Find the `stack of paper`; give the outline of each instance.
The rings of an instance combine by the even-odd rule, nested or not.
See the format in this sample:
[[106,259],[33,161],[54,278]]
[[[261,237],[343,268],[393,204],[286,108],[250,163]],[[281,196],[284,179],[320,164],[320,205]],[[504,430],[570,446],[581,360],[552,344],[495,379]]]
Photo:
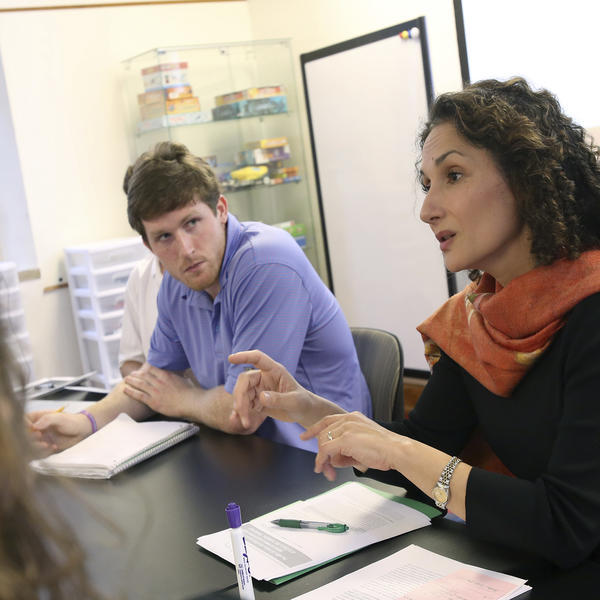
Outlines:
[[406,548],[394,554],[324,586],[295,598],[294,600],[347,600],[371,598],[401,600],[509,600],[531,589],[526,580],[462,563],[442,556],[411,544]]
[[[309,569],[374,543],[429,525],[431,517],[402,502],[410,502],[402,498],[392,499],[361,483],[350,482],[306,501],[299,501],[261,517],[252,520],[242,526],[246,541],[252,577],[259,580],[277,580]],[[270,522],[276,519],[293,519],[343,523],[349,526],[349,530],[343,533],[331,533],[307,529],[287,529]],[[228,529],[198,538],[197,544],[226,560],[233,563],[233,552]],[[433,515],[440,514],[434,509],[417,503]]]

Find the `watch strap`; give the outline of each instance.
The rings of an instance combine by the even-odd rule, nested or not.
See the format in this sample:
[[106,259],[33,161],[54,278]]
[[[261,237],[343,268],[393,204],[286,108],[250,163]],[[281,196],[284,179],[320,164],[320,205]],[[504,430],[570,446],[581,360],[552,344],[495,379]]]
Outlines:
[[450,496],[449,491],[450,482],[455,469],[462,460],[454,455],[446,465],[442,471],[435,487],[437,488],[441,488],[447,491],[446,500],[443,502],[435,501],[437,508],[445,509]]
[[447,464],[442,471],[438,482],[444,486],[448,486],[450,482],[451,478],[456,467],[462,460],[454,455]]

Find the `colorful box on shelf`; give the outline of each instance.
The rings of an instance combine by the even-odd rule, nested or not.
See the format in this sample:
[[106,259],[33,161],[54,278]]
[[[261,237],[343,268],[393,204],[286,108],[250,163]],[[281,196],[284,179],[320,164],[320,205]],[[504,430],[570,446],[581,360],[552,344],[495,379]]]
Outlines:
[[149,104],[140,105],[140,112],[142,119],[152,119],[167,114],[177,114],[200,111],[200,104],[198,98],[194,96],[191,97],[181,98]]
[[223,191],[233,191],[250,188],[263,185],[269,182],[268,173],[268,167],[264,166],[245,166],[230,172],[219,175],[219,179]]
[[304,236],[306,233],[306,226],[302,223],[297,223],[292,220],[284,222],[275,224],[274,226],[281,228],[287,231],[294,237],[300,236]]
[[268,168],[265,166],[246,166],[230,172],[229,175],[233,180],[240,182],[251,182],[263,179],[268,173]]
[[218,163],[216,155],[210,155],[208,156],[202,156],[201,159],[205,161],[207,164],[213,168],[216,168]]
[[147,120],[154,119],[166,114],[165,105],[164,101],[163,102],[155,103],[143,105],[139,105],[140,112],[140,116],[142,120]]
[[244,143],[244,147],[247,149],[254,149],[273,148],[287,145],[288,143],[287,137],[283,136],[281,137],[269,138],[265,138],[258,140]]
[[251,99],[242,104],[240,117],[260,116],[287,112],[287,96],[271,96],[273,97]]
[[237,91],[221,95],[215,97],[215,105],[220,106],[237,102],[243,100],[285,95],[285,91],[284,86],[277,85],[275,86],[252,87],[244,90]]
[[275,224],[273,226],[283,229],[292,235],[292,236],[301,247],[306,247],[306,226],[302,223],[295,223],[293,220]]
[[198,99],[195,95],[190,97],[180,98],[165,101],[165,105],[167,114],[174,114],[200,111],[200,104]]
[[262,116],[287,112],[287,96],[272,96],[272,97],[243,100],[236,102],[219,106],[212,108],[213,120],[224,120],[248,117],[257,116]]
[[214,121],[221,120],[226,120],[239,118],[240,114],[240,109],[239,102],[237,102],[216,107],[212,109],[212,116]]
[[274,169],[270,172],[271,177],[276,177],[284,179],[293,177],[297,177],[299,174],[299,167],[295,166],[289,167],[278,167]]
[[301,180],[299,173],[299,169],[296,165],[295,167],[279,167],[271,169],[269,175],[269,185],[277,185],[279,184],[297,182]]
[[233,92],[215,97],[215,106],[221,106],[226,104],[230,104],[242,100],[247,99],[245,91],[236,91],[238,92]]
[[279,178],[269,178],[267,185],[277,185],[296,182],[302,181],[300,176],[291,176],[293,177]]
[[187,72],[188,62],[176,62],[174,63],[164,63],[145,68],[141,70],[143,80],[146,91],[150,91],[156,88],[160,88],[178,84],[182,84],[187,83]]
[[173,126],[190,125],[209,122],[212,121],[212,116],[210,111],[198,111],[193,112],[174,114],[165,114],[159,117],[140,121],[137,126],[137,133],[139,134],[158,129]]
[[261,164],[280,161],[288,159],[291,157],[290,148],[288,145],[269,148],[259,148],[237,152],[235,155],[235,160],[236,164],[242,165],[246,164],[251,165]]
[[173,85],[139,94],[138,95],[138,104],[141,105],[151,104],[184,98],[192,97],[192,87],[188,84],[182,84],[180,85]]

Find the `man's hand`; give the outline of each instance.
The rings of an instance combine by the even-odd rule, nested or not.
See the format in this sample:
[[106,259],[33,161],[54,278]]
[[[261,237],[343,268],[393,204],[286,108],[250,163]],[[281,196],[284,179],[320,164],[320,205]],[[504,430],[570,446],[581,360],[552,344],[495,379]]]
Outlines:
[[125,384],[124,391],[126,395],[145,404],[154,411],[166,416],[189,418],[194,400],[194,385],[187,379],[172,372],[161,369],[146,363],[141,368],[128,375],[124,380]]
[[40,454],[45,455],[66,449],[80,441],[92,433],[91,424],[87,417],[82,414],[72,414],[53,411],[37,411],[26,414],[26,425]]
[[140,369],[127,376],[124,380],[124,393],[129,397],[142,403],[154,411],[167,416],[194,421],[225,432],[235,434],[247,434],[254,433],[264,420],[267,415],[253,411],[244,424],[238,416],[232,413],[232,395],[225,391],[224,386],[220,386],[210,389],[205,389],[188,379],[169,371],[163,370],[145,363]]

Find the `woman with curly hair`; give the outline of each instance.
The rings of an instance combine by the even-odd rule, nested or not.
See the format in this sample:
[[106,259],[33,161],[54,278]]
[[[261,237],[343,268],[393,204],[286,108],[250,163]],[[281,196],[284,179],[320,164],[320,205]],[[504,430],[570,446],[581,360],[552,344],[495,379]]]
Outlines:
[[[600,360],[600,172],[597,147],[587,140],[583,129],[562,113],[559,103],[549,92],[532,90],[522,78],[507,81],[485,80],[436,98],[420,137],[420,177],[425,193],[420,218],[431,227],[449,271],[471,270],[473,281],[419,326],[432,374],[416,405],[404,422],[380,424],[355,413],[343,413],[338,407],[300,387],[282,367],[257,350],[230,356],[233,362],[254,364],[258,370],[240,375],[235,392],[235,408],[243,421],[251,410],[262,410],[277,418],[297,421],[308,429],[301,437],[319,439],[315,470],[333,481],[336,467],[351,466],[373,478],[401,485],[463,518],[470,533],[475,537],[535,553],[566,569],[590,557],[600,561]],[[474,433],[479,431],[510,473],[487,470],[459,458]]]
[[48,508],[41,498],[41,479],[28,467],[28,462],[33,456],[32,446],[24,426],[23,399],[14,389],[23,388],[19,370],[4,342],[4,335],[0,329],[0,476],[2,483],[0,487],[0,597],[4,600],[71,600],[75,599],[88,600],[100,598],[90,584],[84,568],[84,555],[70,530],[59,516]]

